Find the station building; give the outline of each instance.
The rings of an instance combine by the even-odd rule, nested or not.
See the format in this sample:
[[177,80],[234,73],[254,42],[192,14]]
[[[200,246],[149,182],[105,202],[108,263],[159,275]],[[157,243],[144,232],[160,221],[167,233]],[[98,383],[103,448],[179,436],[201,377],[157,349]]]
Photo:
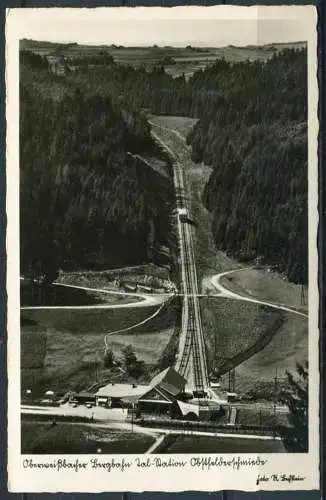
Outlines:
[[149,389],[149,385],[125,384],[115,383],[111,383],[99,389],[95,396],[96,400],[96,405],[109,408],[120,407],[132,402],[137,401],[141,395]]
[[172,367],[168,367],[153,378],[150,384],[146,385],[130,384],[112,383],[100,388],[95,395],[96,405],[109,408],[120,407],[128,407],[132,413],[145,416],[156,416],[176,418],[208,420],[216,414],[228,403],[224,393],[218,389],[209,389],[205,399],[187,397],[186,386],[187,380],[182,376]]
[[186,379],[182,376],[172,367],[168,367],[168,368],[156,375],[153,379],[147,391],[140,396],[137,402],[137,410],[142,414],[163,415],[170,416],[174,416],[177,406],[177,399],[184,391],[186,383]]
[[169,367],[158,374],[154,377],[149,385],[126,384],[112,383],[100,388],[95,396],[97,405],[109,408],[120,407],[122,406],[133,407],[141,414],[164,415],[172,415],[175,408],[177,407],[176,402],[179,395],[183,393],[186,383],[186,379],[179,374],[173,367]]

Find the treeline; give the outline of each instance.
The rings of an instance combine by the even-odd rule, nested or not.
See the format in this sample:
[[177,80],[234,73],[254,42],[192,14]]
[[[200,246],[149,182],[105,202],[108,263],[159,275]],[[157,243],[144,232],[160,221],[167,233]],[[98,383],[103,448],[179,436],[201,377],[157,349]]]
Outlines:
[[[187,81],[184,75],[174,78],[166,73],[162,65],[149,69],[144,66],[137,69],[130,66],[120,65],[111,60],[109,64],[97,64],[91,70],[80,67],[67,77],[67,84],[85,89],[86,94],[93,93],[100,99],[109,98],[115,105],[115,111],[123,116],[124,123],[133,128],[133,132],[127,136],[119,133],[121,151],[124,143],[135,150],[140,142],[149,147],[149,130],[141,111],[149,111],[154,114],[187,116],[200,119],[188,138],[194,162],[205,162],[214,168],[204,194],[204,203],[213,215],[213,232],[217,247],[240,260],[250,260],[258,257],[267,264],[276,265],[294,281],[307,283],[307,101],[306,50],[287,49],[266,61],[249,61],[234,63],[221,59],[205,69],[198,71]],[[52,90],[43,84],[38,89],[42,94]],[[66,132],[68,142],[75,127],[67,127]],[[101,149],[104,135],[100,136],[96,148]],[[90,128],[98,126],[98,118],[94,117],[94,122]],[[91,64],[91,56],[87,56],[87,62]]]
[[43,98],[32,85],[21,83],[20,94],[20,163],[21,273],[36,276],[45,276],[45,281],[51,281],[56,277],[59,267],[75,268],[100,266],[115,267],[151,261],[153,246],[158,244],[167,245],[170,232],[170,215],[173,203],[173,191],[171,182],[163,178],[135,158],[133,154],[152,146],[148,125],[145,119],[133,112],[123,115],[120,105],[108,96],[83,92],[77,89],[65,93],[63,99]]
[[242,261],[252,260],[258,257],[264,263],[274,265],[294,282],[307,283],[308,277],[307,142],[307,81],[306,50],[288,49],[266,61],[250,61],[231,63],[222,59],[204,70],[197,71],[187,82],[184,76],[173,79],[161,66],[151,70],[113,67],[111,86],[122,95],[129,106],[148,109],[155,114],[181,115],[200,118],[188,138],[194,162],[205,162],[214,168],[204,194],[204,203],[213,215],[213,232],[217,248]]

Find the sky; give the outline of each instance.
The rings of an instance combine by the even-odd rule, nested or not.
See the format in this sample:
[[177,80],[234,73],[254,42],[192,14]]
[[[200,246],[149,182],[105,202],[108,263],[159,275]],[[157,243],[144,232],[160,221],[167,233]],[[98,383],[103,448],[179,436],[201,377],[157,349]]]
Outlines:
[[50,9],[23,9],[15,9],[8,14],[17,18],[20,38],[28,38],[36,40],[64,42],[74,42],[95,45],[103,44],[108,45],[112,44],[130,46],[170,45],[177,46],[191,45],[196,46],[257,45],[271,43],[302,41],[306,40],[306,12],[297,7],[291,8],[274,7],[268,8],[247,7],[212,7],[150,8]]

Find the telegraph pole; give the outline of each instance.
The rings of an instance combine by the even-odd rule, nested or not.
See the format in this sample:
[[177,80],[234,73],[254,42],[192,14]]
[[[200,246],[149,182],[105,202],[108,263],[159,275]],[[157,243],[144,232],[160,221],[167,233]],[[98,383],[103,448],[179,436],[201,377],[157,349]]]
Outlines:
[[274,425],[273,436],[275,440],[276,435],[275,431],[276,423],[276,414],[277,396],[277,386],[278,382],[277,371],[277,367],[276,369],[274,381]]
[[135,406],[133,402],[132,403],[132,407],[131,420],[132,430],[131,430],[133,434],[134,415],[134,410]]

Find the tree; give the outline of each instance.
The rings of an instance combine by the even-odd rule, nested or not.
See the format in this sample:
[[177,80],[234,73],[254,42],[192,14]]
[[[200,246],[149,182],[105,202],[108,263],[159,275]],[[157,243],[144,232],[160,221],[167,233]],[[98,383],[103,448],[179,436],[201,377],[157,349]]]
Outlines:
[[127,345],[122,351],[122,352],[124,359],[124,364],[127,371],[130,376],[137,379],[138,378],[145,373],[145,364],[142,360],[137,360],[137,358],[135,354],[134,349],[132,345]]
[[124,359],[124,363],[127,369],[129,367],[137,362],[137,358],[135,354],[134,349],[132,345],[128,345],[124,348],[123,348],[122,352]]
[[282,402],[288,406],[290,412],[289,417],[289,421],[292,427],[283,430],[283,440],[286,447],[289,452],[308,452],[308,362],[306,362],[302,365],[298,363],[295,375],[287,371],[288,384],[288,388],[283,391],[281,397]]
[[114,355],[112,350],[106,347],[105,349],[104,356],[104,361],[103,359],[104,367],[107,368],[111,368],[114,364]]

